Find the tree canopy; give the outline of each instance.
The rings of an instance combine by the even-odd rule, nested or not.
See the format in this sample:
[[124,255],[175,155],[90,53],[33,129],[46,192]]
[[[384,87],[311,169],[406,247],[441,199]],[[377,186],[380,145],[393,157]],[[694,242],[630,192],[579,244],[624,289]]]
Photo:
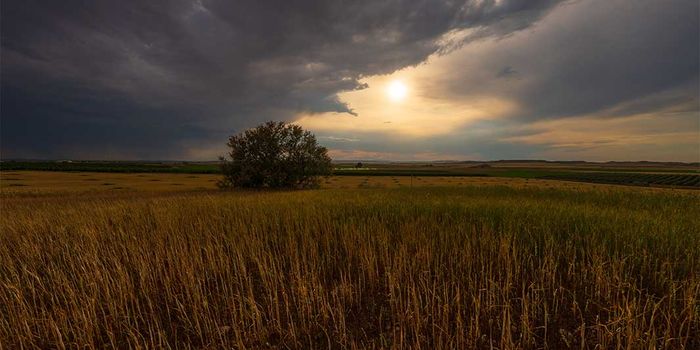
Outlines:
[[318,145],[315,136],[298,125],[281,122],[267,122],[256,127],[230,137],[227,144],[230,149],[228,157],[221,157],[224,178],[218,185],[223,188],[232,187],[255,188],[304,188],[317,187],[320,183],[320,177],[330,175],[332,171],[331,159],[327,154],[327,148]]

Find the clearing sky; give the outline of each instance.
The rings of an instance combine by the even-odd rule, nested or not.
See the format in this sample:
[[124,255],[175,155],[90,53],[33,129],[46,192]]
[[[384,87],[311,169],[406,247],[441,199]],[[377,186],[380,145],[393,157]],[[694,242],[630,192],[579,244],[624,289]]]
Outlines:
[[700,6],[698,0],[516,0],[272,1],[248,0],[52,1],[4,0],[1,6],[0,156],[4,158],[67,159],[149,159],[214,160],[225,152],[226,137],[269,120],[293,121],[314,132],[335,159],[422,160],[494,160],[499,159],[700,161]]

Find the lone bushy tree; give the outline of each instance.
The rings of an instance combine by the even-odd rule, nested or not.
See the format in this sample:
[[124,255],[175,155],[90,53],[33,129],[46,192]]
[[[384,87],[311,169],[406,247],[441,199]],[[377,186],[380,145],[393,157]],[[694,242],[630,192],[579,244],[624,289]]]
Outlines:
[[318,145],[315,136],[297,125],[280,122],[267,122],[254,128],[230,137],[227,144],[230,149],[229,158],[220,157],[224,179],[218,183],[221,188],[235,187],[256,188],[268,187],[273,188],[306,188],[317,187],[320,183],[320,177],[330,175],[332,171],[331,159],[327,154],[327,148]]

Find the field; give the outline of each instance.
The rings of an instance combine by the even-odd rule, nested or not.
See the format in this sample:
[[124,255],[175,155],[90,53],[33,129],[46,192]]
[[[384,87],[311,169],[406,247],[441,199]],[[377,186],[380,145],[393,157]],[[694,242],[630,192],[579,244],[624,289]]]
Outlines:
[[[484,162],[388,163],[370,162],[358,168],[355,163],[335,163],[334,175],[343,176],[408,178],[415,177],[445,177],[516,178],[534,180],[563,180],[568,181],[635,186],[694,189],[700,189],[700,164],[696,163],[624,162],[593,163],[587,162],[508,161]],[[26,171],[41,171],[79,173],[103,173],[126,174],[140,173],[143,178],[149,174],[168,174],[211,175],[220,173],[219,165],[214,162],[101,162],[92,161],[72,162],[65,161],[49,162],[5,161],[0,163],[0,170],[5,172]],[[65,184],[59,181],[59,185]]]
[[0,348],[353,348],[497,348],[501,349],[638,348],[694,349],[700,347],[700,199],[696,190],[606,185],[538,179],[455,176],[339,176],[326,179],[318,191],[216,191],[217,175],[4,171],[0,173]]
[[41,171],[87,172],[129,173],[198,173],[202,174],[215,173],[220,173],[219,166],[215,163],[209,162],[203,163],[181,162],[112,162],[90,161],[79,162],[59,161],[40,161],[36,162],[18,161],[5,161],[0,164],[1,170],[10,171],[18,170]]
[[[217,190],[216,184],[221,175],[209,174],[147,173],[71,172],[37,171],[0,171],[0,193],[6,196],[37,196],[58,195],[68,193],[80,193],[103,196],[121,192],[128,193],[137,192],[176,193],[194,191],[212,191]],[[398,188],[488,186],[506,186],[520,188],[548,188],[571,189],[616,188],[621,187],[575,181],[561,181],[544,179],[512,177],[448,176],[410,176],[390,175],[384,176],[356,174],[352,175],[334,176],[322,180],[321,188],[326,189]],[[646,187],[637,191],[665,191],[694,192],[692,188],[668,188]]]

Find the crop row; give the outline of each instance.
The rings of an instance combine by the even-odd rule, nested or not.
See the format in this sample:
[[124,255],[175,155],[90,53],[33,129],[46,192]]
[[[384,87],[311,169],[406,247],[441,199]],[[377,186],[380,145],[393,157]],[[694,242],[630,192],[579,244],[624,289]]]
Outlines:
[[561,173],[542,176],[541,178],[548,179],[600,183],[644,186],[659,185],[665,186],[688,187],[700,188],[700,175],[680,174],[654,174],[626,173],[580,172],[576,173],[572,172],[570,173]]

